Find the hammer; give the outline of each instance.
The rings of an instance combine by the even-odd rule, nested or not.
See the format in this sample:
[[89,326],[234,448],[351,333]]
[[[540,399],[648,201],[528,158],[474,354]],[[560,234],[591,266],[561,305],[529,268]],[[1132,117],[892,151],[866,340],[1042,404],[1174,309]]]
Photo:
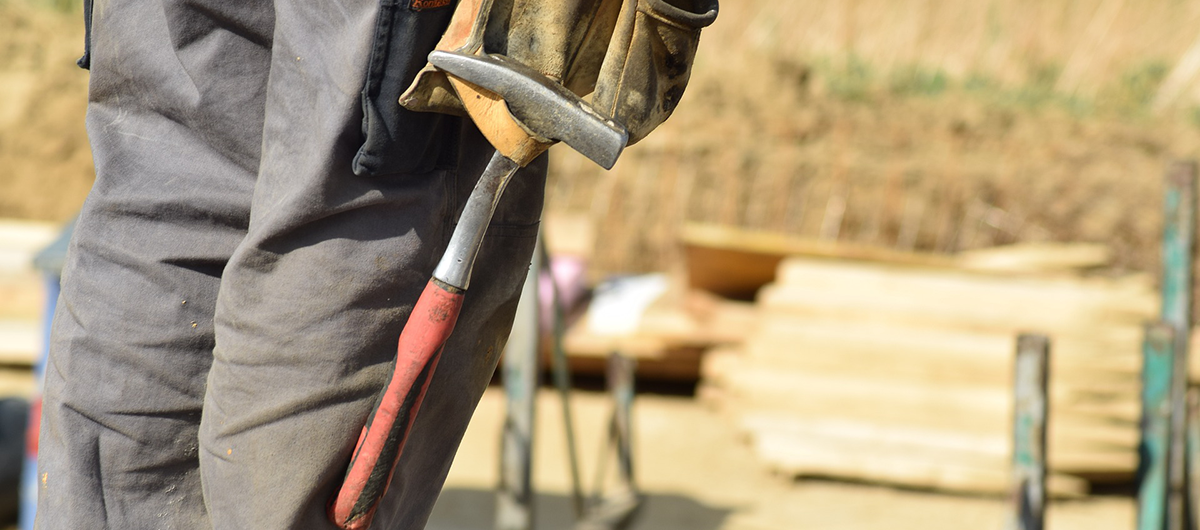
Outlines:
[[448,246],[416,304],[400,336],[394,370],[360,433],[345,479],[326,509],[329,517],[340,529],[367,529],[388,486],[444,346],[455,325],[470,280],[474,262],[499,199],[514,173],[560,140],[607,169],[611,169],[629,139],[624,128],[593,110],[588,103],[537,71],[502,56],[474,55],[436,50],[428,56],[429,63],[444,71],[477,126],[497,150],[478,180],[455,227]]

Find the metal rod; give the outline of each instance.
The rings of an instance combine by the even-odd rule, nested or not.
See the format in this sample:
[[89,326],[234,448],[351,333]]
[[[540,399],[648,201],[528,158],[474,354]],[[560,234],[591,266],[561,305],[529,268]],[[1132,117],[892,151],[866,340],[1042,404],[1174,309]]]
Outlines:
[[493,155],[472,192],[453,232],[448,246],[432,275],[440,281],[462,290],[468,290],[472,271],[481,244],[496,207],[505,188],[519,168],[517,163],[496,152]]
[[632,406],[634,395],[634,376],[636,368],[636,359],[614,353],[610,358],[608,378],[614,405],[613,425],[620,472],[622,482],[621,487],[631,492],[636,491],[633,470],[632,439]]
[[1164,530],[1168,521],[1168,452],[1171,434],[1171,405],[1172,367],[1176,342],[1174,325],[1162,321],[1146,325],[1143,349],[1141,439],[1139,445],[1137,530]]
[[1195,486],[1200,483],[1200,389],[1189,387],[1187,398],[1186,458],[1188,493],[1188,516],[1189,528],[1194,529],[1200,528],[1200,510],[1195,509],[1200,505],[1200,487]]
[[539,365],[538,353],[539,349],[538,287],[540,254],[535,251],[516,311],[513,328],[504,350],[502,372],[506,398],[506,418],[501,437],[501,459],[500,482],[497,493],[495,528],[499,530],[529,530],[533,529],[534,495],[532,484],[532,462]]
[[1008,528],[1012,530],[1043,530],[1046,504],[1046,429],[1048,417],[1049,337],[1037,334],[1022,334],[1017,339],[1014,379],[1013,471],[1013,500]]
[[564,344],[565,328],[565,313],[559,287],[552,271],[550,258],[544,239],[544,231],[540,236],[539,248],[541,271],[547,275],[550,289],[553,348],[552,363],[552,376],[554,384],[560,396],[565,433],[569,468],[572,485],[572,501],[576,519],[581,518],[585,509],[581,473],[578,459],[576,437],[570,403],[571,377],[566,357]]
[[[623,530],[629,527],[641,505],[641,497],[636,485],[632,451],[632,404],[634,396],[634,377],[636,370],[636,360],[615,352],[610,355],[607,374],[609,390],[613,405],[613,412],[609,423],[608,442],[601,453],[593,502],[584,518],[577,523],[573,530]],[[610,453],[615,453],[617,463],[618,483],[611,493],[604,495],[603,486]]]
[[633,374],[636,369],[636,360],[612,351],[609,357],[606,374],[608,389],[613,407],[607,434],[608,438],[602,450],[593,491],[593,497],[596,505],[602,504],[604,498],[603,487],[607,472],[607,464],[610,452],[615,452],[617,460],[618,488],[627,491],[634,491],[632,454],[631,447],[631,412],[634,393],[633,384]]
[[1168,498],[1166,530],[1183,530],[1186,496],[1185,452],[1187,361],[1191,325],[1193,280],[1192,267],[1195,247],[1196,203],[1196,163],[1189,161],[1177,161],[1170,165],[1166,174],[1164,205],[1165,212],[1163,241],[1162,320],[1173,326],[1176,331],[1171,384],[1171,434],[1168,455]]
[[604,492],[604,485],[608,472],[609,457],[616,439],[616,425],[611,416],[605,434],[606,438],[600,446],[589,502],[586,508],[589,514],[602,504]]

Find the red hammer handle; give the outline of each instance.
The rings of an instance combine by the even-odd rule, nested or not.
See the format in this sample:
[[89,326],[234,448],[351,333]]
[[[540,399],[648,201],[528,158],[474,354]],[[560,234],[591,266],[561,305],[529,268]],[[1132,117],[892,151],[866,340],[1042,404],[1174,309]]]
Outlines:
[[361,530],[369,526],[379,502],[386,490],[445,344],[456,323],[465,292],[432,278],[418,300],[399,339],[395,368],[388,383],[377,402],[361,433],[343,484],[328,506],[328,516],[338,527],[348,530]]

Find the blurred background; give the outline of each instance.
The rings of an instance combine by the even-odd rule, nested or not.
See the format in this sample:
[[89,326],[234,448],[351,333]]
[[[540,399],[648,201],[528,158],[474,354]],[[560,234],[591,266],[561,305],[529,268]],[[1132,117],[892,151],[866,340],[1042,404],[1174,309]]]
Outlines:
[[[634,408],[639,480],[649,500],[635,529],[1001,528],[1007,504],[1013,343],[1017,331],[1041,330],[1053,340],[1051,416],[1052,527],[1132,528],[1142,322],[1157,315],[1164,183],[1168,163],[1200,154],[1200,4],[1175,0],[848,0],[726,1],[716,23],[704,31],[689,90],[672,118],[606,173],[567,149],[553,150],[544,227],[558,279],[578,298],[566,343],[579,392],[577,421],[589,470],[602,438],[607,401],[588,384],[603,373],[603,356],[616,349],[639,359],[639,393]],[[94,178],[84,125],[88,73],[74,66],[83,44],[82,9],[76,0],[0,0],[0,258],[0,353],[0,394],[30,397],[36,388],[30,369],[38,353],[46,289],[29,262],[77,212]],[[504,395],[494,388],[479,409],[431,528],[490,528]],[[534,474],[542,527],[564,527],[570,519],[560,423],[547,411],[540,415]],[[610,292],[623,292],[636,321],[615,331],[595,307]],[[633,274],[647,280],[639,290],[610,280]],[[548,393],[542,411],[558,406]]]

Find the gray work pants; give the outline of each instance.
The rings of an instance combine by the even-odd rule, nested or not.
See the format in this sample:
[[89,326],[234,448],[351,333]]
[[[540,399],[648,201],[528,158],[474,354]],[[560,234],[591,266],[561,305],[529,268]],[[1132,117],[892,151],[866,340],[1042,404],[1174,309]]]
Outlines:
[[[403,112],[395,102],[448,22],[453,6],[397,0],[98,0],[92,9],[90,97],[87,121],[98,177],[81,213],[66,264],[48,364],[40,444],[38,525],[42,530],[117,529],[248,529],[327,528],[325,504],[340,481],[362,424],[391,368],[397,336],[449,238],[454,221],[491,151],[477,131],[458,117]],[[533,247],[544,186],[544,158],[514,178],[488,233],[459,324],[443,355],[374,528],[418,529],[424,525],[464,430],[502,350]]]

